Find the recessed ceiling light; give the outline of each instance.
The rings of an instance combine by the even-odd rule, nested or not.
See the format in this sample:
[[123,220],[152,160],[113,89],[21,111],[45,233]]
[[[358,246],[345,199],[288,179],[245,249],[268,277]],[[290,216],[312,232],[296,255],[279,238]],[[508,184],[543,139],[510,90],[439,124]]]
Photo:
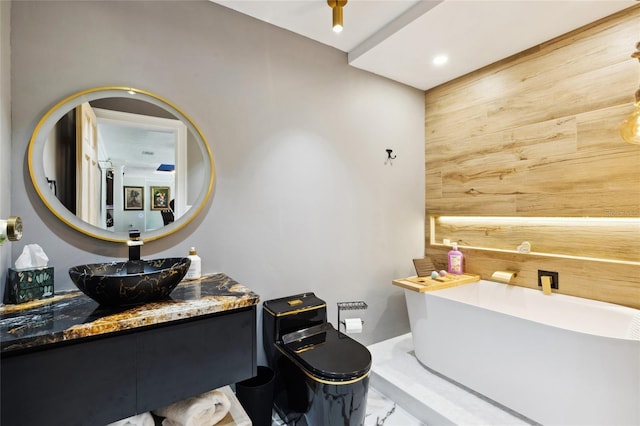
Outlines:
[[175,170],[175,165],[173,164],[169,164],[161,163],[156,170],[158,171],[165,172],[171,172]]
[[445,55],[438,55],[433,58],[432,63],[437,66],[439,66],[443,65],[448,62],[448,57]]

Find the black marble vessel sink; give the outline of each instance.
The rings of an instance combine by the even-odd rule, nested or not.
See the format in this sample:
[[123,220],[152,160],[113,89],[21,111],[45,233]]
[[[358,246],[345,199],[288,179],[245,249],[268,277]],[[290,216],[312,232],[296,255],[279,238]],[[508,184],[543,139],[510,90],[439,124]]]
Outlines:
[[108,306],[115,306],[140,304],[167,298],[186,274],[190,265],[190,259],[182,257],[180,258],[170,258],[146,260],[79,265],[69,269],[69,275],[78,289],[101,305]]

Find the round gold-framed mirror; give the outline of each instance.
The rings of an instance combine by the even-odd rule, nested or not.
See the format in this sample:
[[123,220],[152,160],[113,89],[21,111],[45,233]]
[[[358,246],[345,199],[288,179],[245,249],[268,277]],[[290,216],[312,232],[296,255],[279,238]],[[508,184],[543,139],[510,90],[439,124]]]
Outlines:
[[215,168],[210,148],[200,129],[181,108],[161,97],[148,91],[123,86],[110,86],[88,89],[74,94],[58,102],[40,120],[33,131],[28,150],[28,168],[33,185],[40,198],[52,213],[70,227],[86,235],[107,241],[122,242],[128,240],[128,232],[133,229],[140,230],[142,239],[149,241],[174,233],[195,218],[204,207],[213,190],[215,181]]

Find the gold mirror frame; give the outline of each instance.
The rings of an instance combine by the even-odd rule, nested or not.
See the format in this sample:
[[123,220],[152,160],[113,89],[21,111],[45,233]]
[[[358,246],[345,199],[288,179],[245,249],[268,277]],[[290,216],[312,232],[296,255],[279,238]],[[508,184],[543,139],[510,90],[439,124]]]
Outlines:
[[127,232],[112,232],[90,224],[82,220],[64,206],[53,193],[48,185],[44,164],[44,149],[49,133],[60,119],[67,113],[83,103],[105,98],[125,98],[146,101],[167,111],[183,122],[196,140],[202,156],[204,169],[202,186],[191,207],[186,213],[172,223],[155,230],[142,232],[141,238],[146,241],[150,241],[161,238],[174,233],[188,224],[201,212],[213,191],[215,180],[215,170],[213,158],[208,144],[203,134],[197,125],[190,119],[182,109],[169,101],[157,95],[147,91],[123,86],[107,86],[88,89],[74,94],[60,101],[44,114],[34,129],[28,148],[28,167],[32,183],[39,197],[53,214],[68,226],[88,236],[102,240],[121,243],[127,241],[129,237]]

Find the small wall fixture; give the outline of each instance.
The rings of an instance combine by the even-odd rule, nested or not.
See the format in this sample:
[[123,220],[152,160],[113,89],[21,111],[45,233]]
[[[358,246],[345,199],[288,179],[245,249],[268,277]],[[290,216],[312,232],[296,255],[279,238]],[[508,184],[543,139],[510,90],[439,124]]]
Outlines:
[[165,172],[171,172],[175,171],[175,165],[173,164],[169,164],[161,163],[156,170],[156,171]]
[[347,4],[347,0],[327,0],[328,5],[332,8],[332,23],[333,31],[337,33],[341,32],[343,28],[343,7]]
[[386,149],[387,157],[386,161],[385,159],[385,164],[391,164],[392,166],[392,160],[396,159],[397,156],[396,155],[392,155],[393,151],[392,149]]
[[[625,141],[632,144],[640,144],[640,87],[635,93],[635,109],[623,122],[620,129],[620,134]],[[640,41],[636,45],[636,51],[630,57],[636,58],[640,61]]]
[[0,246],[6,241],[17,241],[21,239],[23,230],[21,217],[16,216],[12,216],[5,220],[0,220]]

